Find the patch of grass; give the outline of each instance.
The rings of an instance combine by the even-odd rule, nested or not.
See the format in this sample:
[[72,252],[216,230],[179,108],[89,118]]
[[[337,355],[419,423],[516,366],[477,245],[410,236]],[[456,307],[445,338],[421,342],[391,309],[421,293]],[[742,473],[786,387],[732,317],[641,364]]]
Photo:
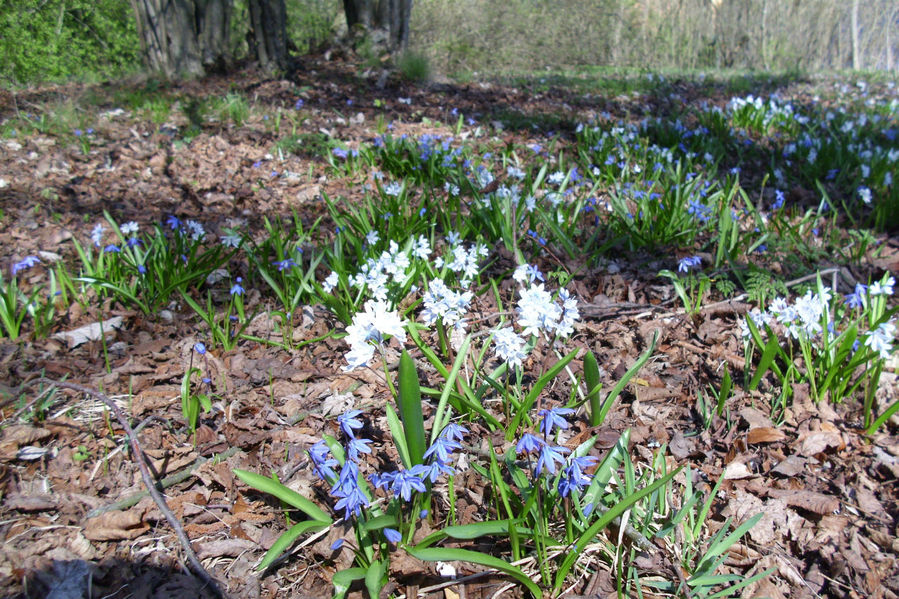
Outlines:
[[418,52],[406,51],[400,58],[397,65],[403,77],[409,81],[418,82],[426,82],[430,77],[431,71],[429,62],[426,56]]

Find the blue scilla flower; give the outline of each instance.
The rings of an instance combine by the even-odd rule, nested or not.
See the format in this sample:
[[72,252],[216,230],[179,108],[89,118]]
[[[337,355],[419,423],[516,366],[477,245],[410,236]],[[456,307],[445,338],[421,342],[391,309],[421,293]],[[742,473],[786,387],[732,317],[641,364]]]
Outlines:
[[354,430],[362,429],[363,425],[363,422],[355,417],[362,413],[361,410],[350,410],[339,416],[337,420],[340,427],[344,434],[350,439],[355,438]]
[[369,475],[368,479],[375,488],[379,488],[386,491],[390,488],[397,475],[397,472],[388,472],[384,473],[374,473]]
[[142,274],[146,274],[147,270],[146,266],[142,264],[139,264],[137,268],[139,273]]
[[449,461],[453,451],[462,447],[458,442],[452,441],[441,436],[437,438],[433,444],[426,450],[423,457],[427,459],[431,458],[437,461],[445,463]]
[[296,262],[288,257],[287,259],[280,261],[273,261],[272,264],[278,267],[279,272],[297,266]]
[[314,470],[319,477],[325,481],[336,479],[337,475],[333,468],[339,465],[336,459],[331,457],[329,448],[324,440],[316,442],[307,452],[314,466]]
[[41,263],[40,259],[35,256],[31,255],[32,256],[27,256],[20,261],[16,263],[14,263],[11,269],[11,273],[14,277],[18,273],[33,267],[34,266]]
[[345,160],[348,156],[348,152],[344,149],[339,147],[332,148],[332,154],[337,157]]
[[539,477],[544,469],[551,475],[556,474],[556,463],[563,464],[565,460],[564,455],[570,452],[569,448],[544,444],[541,448],[534,472],[535,476]]
[[449,463],[435,459],[424,468],[422,476],[423,480],[428,480],[432,483],[435,483],[443,475],[451,476],[455,474],[455,470]]
[[166,219],[166,223],[170,228],[173,232],[181,227],[181,222],[176,216],[171,215]]
[[538,412],[538,416],[543,417],[539,427],[545,438],[548,438],[556,429],[561,430],[569,429],[569,425],[564,416],[572,415],[575,413],[573,409],[567,408],[552,408],[550,409],[543,409]]
[[412,491],[422,492],[426,492],[426,487],[421,477],[428,469],[424,466],[420,464],[408,469],[397,472],[391,487],[395,497],[401,497],[407,502],[411,500]]
[[194,346],[194,349],[198,354],[203,355],[207,352],[205,344],[201,342],[197,342]]
[[519,455],[523,453],[539,452],[545,443],[542,439],[530,433],[525,433],[516,445],[516,455]]
[[693,269],[698,268],[701,264],[701,260],[700,256],[687,257],[681,258],[678,262],[678,271],[686,273]]
[[347,455],[350,460],[358,461],[360,453],[371,454],[372,450],[369,446],[372,442],[372,440],[360,438],[351,438],[348,443],[346,448],[347,450]]
[[356,482],[351,483],[333,491],[331,495],[340,498],[334,506],[335,510],[344,510],[344,519],[348,519],[352,516],[359,516],[361,509],[370,503]]
[[465,435],[467,435],[469,431],[465,427],[455,423],[450,423],[445,427],[441,433],[441,436],[452,441],[461,441]]
[[104,252],[111,253],[118,253],[121,251],[119,247],[118,246],[114,244],[109,244],[111,245],[107,245],[104,249]]
[[402,539],[402,535],[397,530],[390,528],[384,528],[383,530],[385,538],[391,543],[398,543]]
[[235,295],[240,296],[244,294],[245,290],[241,284],[242,282],[242,277],[236,277],[235,284],[231,287],[230,291],[230,295],[235,296]]
[[852,294],[845,295],[845,304],[852,309],[864,307],[868,289],[867,285],[857,283]]

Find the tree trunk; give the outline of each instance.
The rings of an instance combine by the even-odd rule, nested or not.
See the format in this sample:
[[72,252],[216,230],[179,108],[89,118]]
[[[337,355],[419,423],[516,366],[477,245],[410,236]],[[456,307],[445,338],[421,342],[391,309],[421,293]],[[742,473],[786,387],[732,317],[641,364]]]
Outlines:
[[286,70],[287,64],[286,7],[284,0],[249,0],[250,25],[257,58],[262,69],[271,73]]
[[161,73],[167,78],[184,77],[198,77],[204,75],[208,68],[222,68],[227,62],[228,35],[230,22],[231,0],[130,0],[136,16],[138,33],[141,44],[144,62],[150,70]]
[[386,36],[389,51],[404,51],[408,45],[409,29],[413,0],[343,0],[348,29],[352,32],[354,28],[361,28],[370,33],[381,30]]
[[851,8],[851,31],[852,53],[852,68],[855,70],[860,70],[862,65],[859,35],[858,13],[859,5],[859,0],[853,0]]

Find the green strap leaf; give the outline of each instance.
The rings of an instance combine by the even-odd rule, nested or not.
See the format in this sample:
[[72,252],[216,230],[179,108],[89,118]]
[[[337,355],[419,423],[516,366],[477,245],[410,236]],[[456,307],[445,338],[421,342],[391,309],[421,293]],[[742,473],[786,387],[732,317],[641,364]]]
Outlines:
[[314,520],[310,520],[297,523],[279,537],[264,556],[261,562],[257,565],[257,570],[262,571],[269,567],[274,561],[304,533],[310,531],[318,531],[327,528],[327,524]]
[[422,463],[425,450],[425,435],[421,403],[420,383],[414,361],[405,349],[401,356],[399,364],[399,414],[403,424],[403,428],[410,461],[412,466]]
[[234,474],[248,485],[260,491],[273,495],[282,501],[298,509],[314,520],[329,526],[332,522],[331,517],[313,502],[278,482],[255,473],[234,468]]
[[511,576],[523,584],[531,593],[535,597],[539,598],[543,596],[539,587],[520,569],[498,558],[478,552],[464,549],[452,548],[430,548],[420,549],[410,548],[406,550],[414,557],[423,561],[464,561],[477,564],[498,570]]

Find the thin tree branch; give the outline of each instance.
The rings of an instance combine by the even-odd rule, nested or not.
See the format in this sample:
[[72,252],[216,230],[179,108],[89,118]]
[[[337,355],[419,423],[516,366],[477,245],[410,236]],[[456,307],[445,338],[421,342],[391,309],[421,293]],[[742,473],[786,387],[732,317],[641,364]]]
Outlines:
[[205,569],[197,557],[184,530],[179,521],[167,505],[166,501],[159,491],[149,471],[146,460],[138,439],[121,408],[105,394],[89,387],[77,384],[45,378],[38,378],[29,383],[42,382],[61,388],[72,390],[92,396],[104,402],[114,414],[127,435],[130,447],[140,470],[143,481],[148,491],[174,531],[181,545],[194,572],[212,591],[218,597],[227,599],[227,595],[222,591],[217,582]]

